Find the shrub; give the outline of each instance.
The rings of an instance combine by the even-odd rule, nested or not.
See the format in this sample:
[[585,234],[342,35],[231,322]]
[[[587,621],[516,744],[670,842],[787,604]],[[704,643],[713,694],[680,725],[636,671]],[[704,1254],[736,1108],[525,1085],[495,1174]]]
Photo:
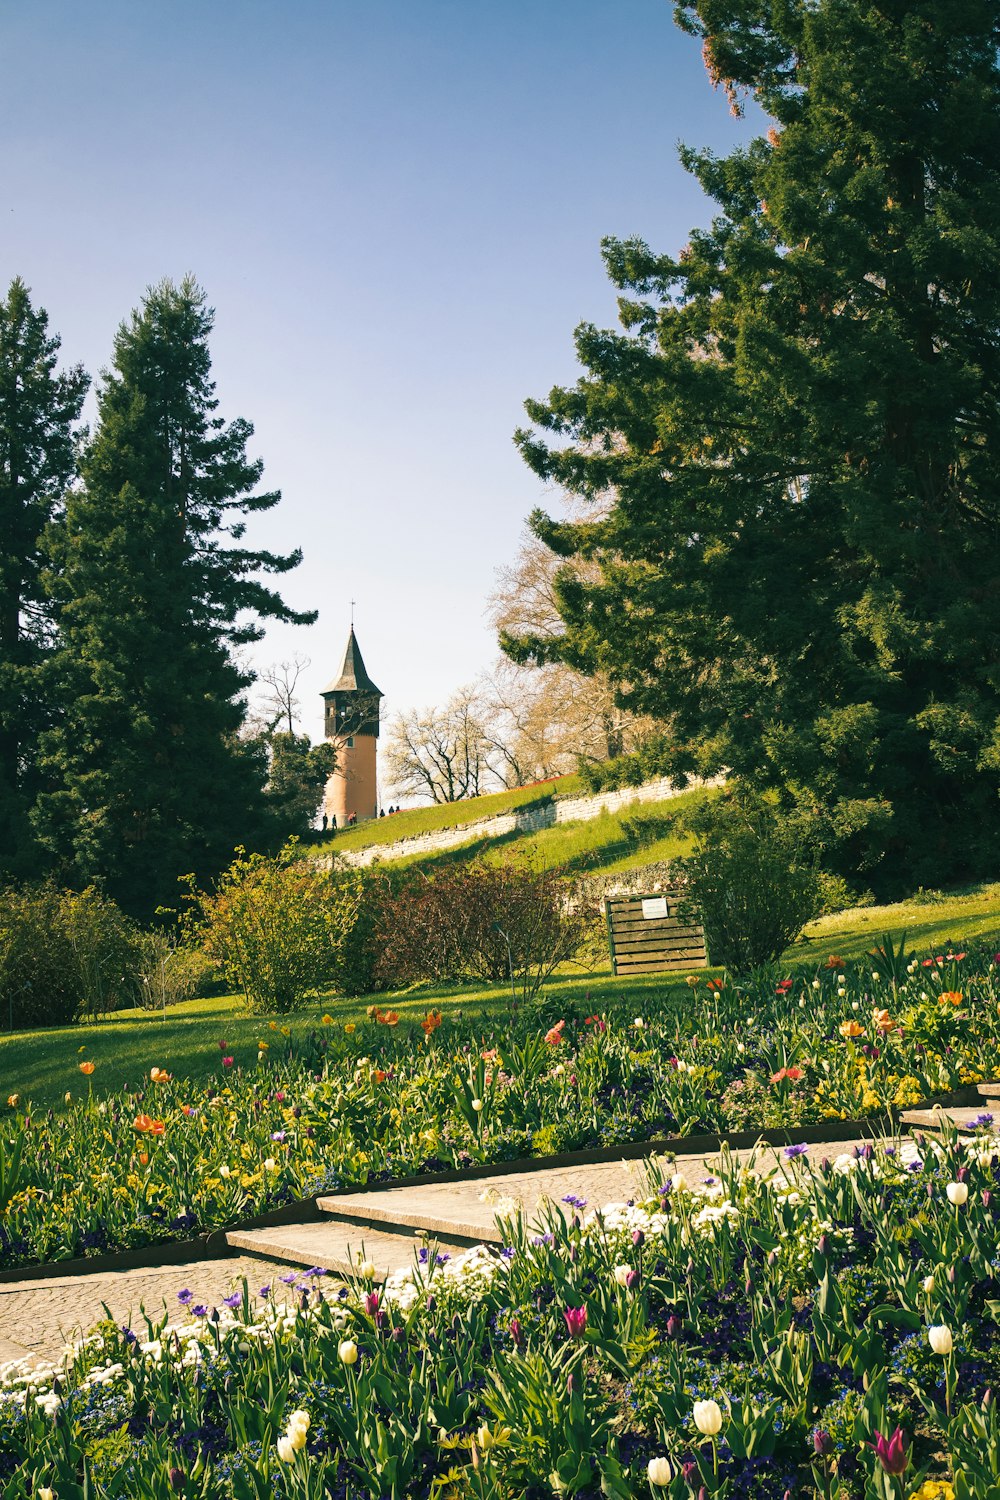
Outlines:
[[382,902],[392,891],[392,876],[385,872],[348,867],[340,869],[335,865],[329,880],[329,897],[331,913],[331,936],[334,952],[332,980],[338,990],[349,996],[371,993],[378,986],[377,967],[378,947],[377,930]]
[[817,915],[827,915],[858,907],[867,907],[875,904],[875,898],[872,892],[868,890],[859,891],[841,875],[821,870],[817,872],[820,902]]
[[275,856],[247,855],[242,850],[211,893],[190,891],[196,904],[193,920],[207,955],[219,963],[228,979],[242,990],[246,1006],[252,1013],[288,1012],[303,1004],[320,987],[332,983],[336,960],[330,875],[303,859],[293,841]]
[[462,978],[493,982],[510,979],[524,999],[533,995],[558,965],[577,956],[593,920],[566,881],[553,870],[538,870],[523,864],[479,861],[451,867],[428,879],[419,876],[381,902],[378,925],[379,952],[374,972],[383,984],[397,987],[422,980],[441,981]]
[[695,854],[677,862],[688,887],[683,904],[691,915],[700,912],[711,962],[743,976],[777,960],[821,907],[819,871],[807,860],[792,833],[766,804],[729,797],[703,804],[690,821],[699,841]]
[[91,887],[78,894],[48,884],[4,891],[0,897],[0,1023],[10,1028],[68,1024],[82,1015],[98,1015],[135,1003],[140,991],[141,933],[110,899]]
[[163,931],[153,931],[142,936],[138,1002],[146,1009],[154,1010],[168,1007],[206,992],[211,986],[216,974],[215,965],[207,953],[197,948],[177,944]]
[[80,893],[68,891],[60,893],[63,928],[75,962],[78,997],[77,1015],[98,1016],[136,1003],[139,997],[143,936],[138,926],[123,914],[113,900],[91,887]]

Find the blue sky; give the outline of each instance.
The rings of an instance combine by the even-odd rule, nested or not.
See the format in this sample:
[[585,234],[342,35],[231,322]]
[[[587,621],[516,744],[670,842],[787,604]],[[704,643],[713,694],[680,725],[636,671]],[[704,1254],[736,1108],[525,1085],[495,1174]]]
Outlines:
[[365,661],[392,708],[435,703],[490,663],[497,651],[483,612],[496,568],[513,559],[526,514],[547,498],[511,444],[524,400],[576,375],[571,333],[579,321],[614,322],[614,301],[598,255],[602,234],[640,235],[662,251],[676,250],[711,208],[676,160],[679,139],[725,151],[748,132],[706,80],[697,42],[675,29],[668,0],[145,0],[33,0],[0,15],[3,276],[23,275],[63,340],[64,355],[96,372],[108,361],[114,329],[152,281],[194,271],[217,311],[213,362],[224,415],[251,419],[268,486],[284,490],[282,506],[254,526],[253,541],[306,554],[284,591],[294,605],[321,610],[311,629],[272,628],[254,654],[258,666],[301,651],[313,661],[304,685],[305,727],[320,735],[319,690],[340,664],[352,596]]

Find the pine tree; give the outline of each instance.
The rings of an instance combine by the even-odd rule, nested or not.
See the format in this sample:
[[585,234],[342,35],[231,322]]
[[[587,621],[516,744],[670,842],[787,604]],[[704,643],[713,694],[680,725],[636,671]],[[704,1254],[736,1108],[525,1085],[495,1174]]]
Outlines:
[[[625,706],[663,721],[666,768],[727,771],[773,793],[843,871],[863,871],[885,891],[905,880],[933,883],[994,868],[1000,785],[1000,96],[1000,14],[995,0],[694,0],[677,8],[680,24],[703,37],[707,66],[738,108],[748,93],[774,120],[767,134],[725,158],[686,149],[681,157],[722,211],[673,258],[655,255],[641,242],[606,241],[606,264],[620,296],[621,332],[580,328],[576,345],[586,373],[578,385],[527,405],[537,429],[517,435],[525,459],[541,477],[600,504],[593,520],[567,525],[537,512],[533,529],[567,560],[557,591],[566,633],[556,645],[526,636],[505,643],[512,653],[610,673]],[[596,583],[572,567],[574,557],[600,563]]]
[[55,372],[60,340],[49,334],[46,312],[32,306],[28,287],[17,277],[0,303],[0,874],[25,874],[34,872],[37,852],[27,816],[39,789],[35,750],[46,713],[39,670],[51,645],[51,612],[41,581],[43,532],[58,508],[75,467],[74,429],[90,381],[79,365],[62,373]]
[[260,580],[261,573],[285,573],[301,560],[298,551],[283,556],[241,547],[247,516],[271,509],[281,496],[256,490],[263,464],[246,456],[251,424],[218,417],[207,342],[214,316],[191,278],[155,286],[117,334],[112,369],[101,378],[96,432],[82,460],[82,485],[68,497],[64,522],[51,532],[52,583],[59,605],[61,645],[56,664],[65,712],[42,742],[46,766],[58,787],[39,804],[40,833],[73,879],[99,879],[130,912],[145,916],[175,897],[177,876],[194,871],[201,879],[227,864],[237,844],[253,842],[264,823],[266,758],[258,741],[243,736],[249,675],[236,658],[236,648],[261,637],[261,617],[308,623],[315,615],[297,614]]

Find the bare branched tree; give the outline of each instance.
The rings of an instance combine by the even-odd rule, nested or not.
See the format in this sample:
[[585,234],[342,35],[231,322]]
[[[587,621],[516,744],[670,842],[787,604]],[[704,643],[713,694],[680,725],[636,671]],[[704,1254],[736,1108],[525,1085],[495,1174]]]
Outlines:
[[273,664],[260,673],[259,682],[267,690],[262,699],[262,707],[269,730],[273,732],[280,726],[290,735],[294,735],[299,701],[295,695],[298,684],[303,674],[311,664],[309,658],[297,653],[291,660]]
[[391,722],[384,760],[384,773],[399,796],[424,796],[437,803],[452,802],[481,794],[493,780],[489,762],[489,744],[483,726],[478,692],[475,687],[466,687],[457,691],[442,709],[401,713]]
[[[618,706],[612,685],[601,673],[587,678],[563,663],[520,665],[503,658],[483,684],[484,718],[497,745],[493,762],[498,771],[504,765],[513,785],[573,770],[579,759],[601,761],[632,748],[651,726]],[[531,533],[525,534],[515,563],[498,571],[497,585],[489,601],[489,618],[498,632],[547,638],[559,637],[563,629],[553,586],[557,569],[568,565]],[[572,568],[584,573],[598,565],[574,558]]]

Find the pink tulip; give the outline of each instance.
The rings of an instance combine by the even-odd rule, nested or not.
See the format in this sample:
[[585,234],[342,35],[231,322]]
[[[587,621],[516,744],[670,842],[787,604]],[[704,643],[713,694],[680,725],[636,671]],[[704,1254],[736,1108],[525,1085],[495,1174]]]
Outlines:
[[587,1310],[585,1305],[578,1308],[568,1307],[564,1310],[564,1316],[570,1337],[575,1339],[583,1337],[587,1322]]
[[909,1458],[906,1448],[906,1438],[901,1428],[897,1426],[891,1437],[887,1438],[877,1431],[875,1435],[875,1441],[869,1444],[874,1450],[877,1458],[886,1474],[901,1475],[908,1468]]

